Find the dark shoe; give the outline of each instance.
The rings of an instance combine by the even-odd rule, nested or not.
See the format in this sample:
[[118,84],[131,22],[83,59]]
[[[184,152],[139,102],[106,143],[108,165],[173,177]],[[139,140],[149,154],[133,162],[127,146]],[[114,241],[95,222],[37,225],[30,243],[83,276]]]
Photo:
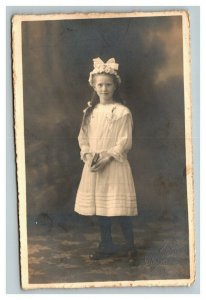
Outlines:
[[91,260],[99,260],[111,257],[115,255],[118,251],[118,247],[113,244],[107,246],[107,247],[102,245],[101,243],[100,245],[96,251],[93,252],[95,253],[90,254],[89,257]]
[[127,254],[128,258],[128,262],[130,266],[135,266],[137,262],[137,255],[138,257],[137,252],[137,251],[134,247],[133,249],[130,249]]
[[113,253],[107,253],[101,252],[98,250],[93,253],[89,255],[89,258],[92,260],[99,260],[103,259],[108,258],[114,255]]

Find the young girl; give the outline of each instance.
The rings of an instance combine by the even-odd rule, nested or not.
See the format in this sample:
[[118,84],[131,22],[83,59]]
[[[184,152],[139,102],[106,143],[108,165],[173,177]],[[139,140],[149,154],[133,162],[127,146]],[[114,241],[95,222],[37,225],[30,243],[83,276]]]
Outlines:
[[94,70],[90,73],[89,82],[94,90],[94,95],[84,112],[82,123],[78,139],[81,152],[81,158],[85,163],[75,202],[75,211],[80,214],[90,216],[94,215],[98,216],[100,228],[101,241],[97,250],[90,255],[90,259],[101,259],[115,254],[117,250],[116,246],[113,244],[111,232],[112,219],[115,218],[119,221],[126,244],[127,253],[130,258],[136,256],[131,217],[137,215],[137,208],[135,188],[129,163],[127,159],[127,152],[131,149],[132,143],[132,116],[130,111],[123,103],[119,95],[119,88],[121,81],[117,73],[118,65],[113,57],[105,63],[99,58],[93,59],[94,65]]

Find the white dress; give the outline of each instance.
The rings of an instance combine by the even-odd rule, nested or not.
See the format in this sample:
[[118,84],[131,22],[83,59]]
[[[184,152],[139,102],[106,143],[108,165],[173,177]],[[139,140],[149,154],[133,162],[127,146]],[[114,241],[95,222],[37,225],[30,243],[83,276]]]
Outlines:
[[[80,129],[78,139],[81,152],[81,159],[85,162],[79,186],[76,197],[75,207],[75,211],[80,214],[85,215],[116,216],[132,216],[137,215],[137,206],[135,189],[131,169],[127,157],[127,152],[131,149],[132,143],[132,116],[130,110],[125,106],[119,103],[109,104],[102,104],[98,103],[89,117],[89,121],[85,130]],[[97,172],[91,172],[90,167],[91,159],[87,161],[85,157],[86,152],[93,154],[107,151],[114,159],[107,164],[105,168]]]

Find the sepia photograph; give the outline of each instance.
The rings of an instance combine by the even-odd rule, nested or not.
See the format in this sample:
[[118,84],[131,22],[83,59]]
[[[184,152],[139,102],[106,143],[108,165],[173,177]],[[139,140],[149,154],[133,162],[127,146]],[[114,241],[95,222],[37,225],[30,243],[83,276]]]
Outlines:
[[190,17],[187,11],[111,13],[84,13],[41,15],[14,15],[12,19],[12,47],[15,143],[18,192],[18,203],[21,285],[22,289],[55,288],[165,286],[190,286],[195,280],[194,195],[192,145],[192,109],[190,35]]

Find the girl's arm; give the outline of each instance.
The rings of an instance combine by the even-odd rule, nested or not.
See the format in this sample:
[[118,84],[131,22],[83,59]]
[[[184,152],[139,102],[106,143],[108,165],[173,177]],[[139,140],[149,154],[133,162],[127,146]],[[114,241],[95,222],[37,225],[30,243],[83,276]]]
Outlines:
[[119,126],[120,128],[117,140],[116,145],[111,148],[108,151],[107,149],[107,153],[115,159],[121,162],[123,162],[125,157],[125,154],[131,149],[132,145],[132,131],[133,123],[132,116],[130,112],[128,112],[122,117],[118,120],[120,122]]
[[86,127],[83,131],[82,126],[81,128],[78,136],[78,140],[80,148],[81,149],[80,153],[81,161],[82,159],[85,163],[86,161],[86,155],[90,153],[90,149],[88,136],[87,134]]

